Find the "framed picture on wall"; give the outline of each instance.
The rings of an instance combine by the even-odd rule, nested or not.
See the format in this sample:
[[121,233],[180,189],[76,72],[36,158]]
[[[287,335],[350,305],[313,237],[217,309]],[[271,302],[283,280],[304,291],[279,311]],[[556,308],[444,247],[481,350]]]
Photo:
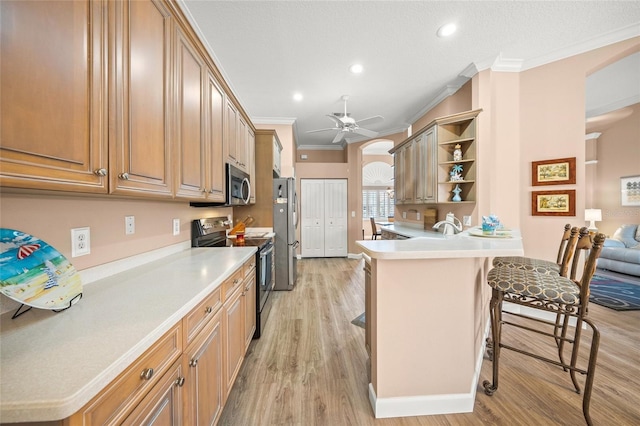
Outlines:
[[640,176],[631,176],[627,177],[621,177],[621,206],[640,206]]
[[555,191],[533,191],[531,203],[533,216],[575,216],[575,190],[559,190]]
[[576,184],[576,160],[575,156],[570,158],[565,158],[532,162],[532,186],[548,185]]

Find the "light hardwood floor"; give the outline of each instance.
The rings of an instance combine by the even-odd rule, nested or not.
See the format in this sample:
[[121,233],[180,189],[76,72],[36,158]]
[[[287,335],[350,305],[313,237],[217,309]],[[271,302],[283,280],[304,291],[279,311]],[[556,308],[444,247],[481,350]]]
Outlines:
[[[304,259],[298,262],[298,284],[292,292],[274,292],[274,306],[262,339],[253,341],[220,420],[220,425],[462,425],[585,425],[581,409],[582,397],[574,392],[569,376],[559,368],[513,352],[502,351],[500,387],[492,397],[486,396],[478,384],[474,413],[383,419],[375,419],[368,399],[367,356],[364,346],[364,330],[351,324],[351,320],[364,311],[364,264],[360,259]],[[591,405],[591,416],[595,425],[640,425],[640,311],[618,312],[591,303],[589,316],[598,326],[602,335]],[[524,338],[515,331],[512,338],[526,341],[527,346],[547,348],[547,340],[540,344],[536,338]],[[491,362],[484,359],[480,381],[491,378]]]

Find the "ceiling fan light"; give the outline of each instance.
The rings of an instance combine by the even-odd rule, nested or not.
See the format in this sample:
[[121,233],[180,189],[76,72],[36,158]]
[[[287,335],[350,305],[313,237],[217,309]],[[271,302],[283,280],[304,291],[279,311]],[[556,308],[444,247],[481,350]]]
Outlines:
[[437,31],[437,36],[443,38],[443,37],[447,37],[451,35],[456,32],[457,28],[456,24],[454,23],[449,23],[440,27]]
[[354,74],[359,74],[363,72],[363,66],[360,64],[353,64],[349,69],[350,72]]

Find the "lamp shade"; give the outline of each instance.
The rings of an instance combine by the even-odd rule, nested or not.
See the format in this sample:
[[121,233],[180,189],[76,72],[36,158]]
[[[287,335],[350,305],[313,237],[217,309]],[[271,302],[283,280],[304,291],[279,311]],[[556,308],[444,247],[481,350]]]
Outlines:
[[602,219],[602,214],[601,209],[585,209],[585,221],[601,221]]

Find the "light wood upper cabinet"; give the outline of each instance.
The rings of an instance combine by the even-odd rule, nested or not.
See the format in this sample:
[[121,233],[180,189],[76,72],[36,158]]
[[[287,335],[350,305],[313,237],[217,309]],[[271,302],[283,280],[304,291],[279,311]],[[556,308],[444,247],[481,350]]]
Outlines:
[[436,151],[437,147],[435,137],[435,129],[428,130],[417,138],[416,138],[414,150],[415,156],[415,174],[416,178],[415,191],[415,203],[435,203],[437,200],[437,175],[436,171],[437,153]]
[[110,193],[173,197],[171,150],[171,59],[172,17],[164,3],[158,0],[110,2],[111,33],[110,106],[109,116],[110,122]]
[[209,161],[206,168],[208,175],[206,181],[209,185],[204,188],[208,190],[207,199],[213,201],[224,202],[226,193],[225,183],[225,169],[223,153],[224,121],[225,95],[211,71],[207,72],[207,94],[206,101],[208,108],[205,122],[207,131],[206,132],[207,143],[208,152],[207,157]]
[[206,67],[202,58],[182,30],[177,27],[176,34],[176,94],[177,100],[174,156],[176,160],[177,170],[176,198],[204,199],[207,193],[206,182],[206,169],[208,164],[205,125],[205,107]]
[[256,204],[256,183],[255,181],[257,176],[256,173],[256,164],[255,141],[255,133],[250,126],[247,126],[247,132],[248,136],[247,139],[248,161],[248,172],[250,176],[250,199],[249,204]]
[[107,46],[105,4],[101,1],[45,2],[18,1],[0,1],[2,59],[0,65],[0,186],[100,193],[107,193],[107,123],[106,80]]
[[227,98],[226,102],[225,113],[224,142],[225,161],[237,167],[239,163],[238,156],[238,112],[235,106],[231,100]]
[[[475,179],[476,175],[476,126],[477,116],[482,110],[478,109],[435,119],[419,132],[394,147],[389,153],[394,154],[395,204],[472,203],[476,201]],[[457,180],[451,180],[451,173],[454,166],[458,169],[462,168],[461,177]],[[461,201],[453,201],[453,192],[457,185],[460,189]],[[455,159],[454,152],[459,144],[462,152],[463,159]]]

